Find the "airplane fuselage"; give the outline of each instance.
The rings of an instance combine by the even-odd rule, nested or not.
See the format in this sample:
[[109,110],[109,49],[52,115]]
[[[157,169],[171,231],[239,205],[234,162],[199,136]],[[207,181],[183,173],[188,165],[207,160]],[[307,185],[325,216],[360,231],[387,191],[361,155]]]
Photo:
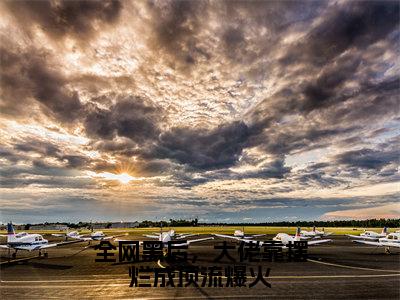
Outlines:
[[243,238],[245,235],[243,231],[241,230],[235,230],[234,233],[234,235],[232,236],[239,237]]
[[16,234],[15,236],[11,237],[8,239],[7,244],[11,247],[25,246],[38,245],[43,245],[48,244],[48,240],[44,239],[41,235],[37,234],[28,234],[23,232],[23,233]]

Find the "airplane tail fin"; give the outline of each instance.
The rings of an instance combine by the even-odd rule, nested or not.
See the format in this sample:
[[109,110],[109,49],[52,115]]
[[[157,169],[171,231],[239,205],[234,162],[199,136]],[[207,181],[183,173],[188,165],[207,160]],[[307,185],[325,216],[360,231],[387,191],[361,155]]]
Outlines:
[[15,235],[15,232],[12,224],[11,222],[7,224],[7,242],[11,242],[14,241],[16,233]]
[[299,227],[297,227],[296,231],[296,235],[294,236],[299,237],[300,237],[301,228]]
[[388,228],[386,227],[384,227],[382,231],[383,232],[381,233],[386,235],[388,232]]

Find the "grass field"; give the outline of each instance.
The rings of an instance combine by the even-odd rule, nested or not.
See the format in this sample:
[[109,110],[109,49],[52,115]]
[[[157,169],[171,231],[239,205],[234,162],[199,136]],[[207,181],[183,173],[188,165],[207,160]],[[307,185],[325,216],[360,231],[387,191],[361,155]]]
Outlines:
[[[245,234],[276,234],[282,232],[294,234],[296,230],[296,227],[283,227],[261,226],[246,226],[242,227],[238,226],[201,226],[197,227],[179,227],[171,228],[167,227],[163,228],[163,231],[167,231],[170,229],[174,229],[178,233],[208,234],[233,234],[234,230],[240,229],[244,230]],[[160,232],[160,228],[157,227],[153,228],[132,228],[102,229],[98,229],[107,234],[112,234],[124,232],[135,234],[149,234],[157,232]],[[383,228],[354,228],[346,227],[340,228],[326,227],[324,232],[331,232],[336,235],[353,234],[357,234],[361,233],[365,230],[371,230],[380,233]],[[30,231],[30,230],[26,232],[33,233],[47,234],[58,233],[61,231],[53,230],[48,230]],[[90,233],[90,231],[86,229],[79,231],[83,234]],[[312,230],[312,227],[303,227],[302,230]],[[393,228],[388,231],[390,232],[394,232],[400,228]],[[7,231],[0,231],[1,234],[5,234]],[[318,226],[317,230],[322,230],[322,228]]]

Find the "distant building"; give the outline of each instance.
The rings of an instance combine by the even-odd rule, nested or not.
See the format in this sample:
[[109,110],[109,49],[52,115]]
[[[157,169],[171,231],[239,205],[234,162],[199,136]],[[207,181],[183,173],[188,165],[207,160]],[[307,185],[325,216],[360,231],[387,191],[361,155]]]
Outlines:
[[64,231],[68,229],[68,226],[60,224],[38,224],[36,225],[31,225],[29,229],[32,230],[55,230]]
[[[16,224],[18,225],[13,224],[14,231],[15,230],[25,230],[25,225],[23,224],[20,225]],[[1,224],[0,226],[0,230],[7,230],[7,224]]]
[[116,228],[135,228],[139,226],[139,222],[124,222],[120,221],[122,222],[106,222],[92,223],[92,224],[93,229],[97,229]]
[[136,222],[115,222],[111,223],[111,228],[135,228],[139,226],[139,222],[135,221]]

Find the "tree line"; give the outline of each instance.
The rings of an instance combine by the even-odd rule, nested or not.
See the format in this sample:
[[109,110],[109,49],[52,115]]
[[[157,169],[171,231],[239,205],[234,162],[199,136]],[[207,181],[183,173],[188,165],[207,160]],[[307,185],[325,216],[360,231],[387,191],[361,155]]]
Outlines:
[[273,222],[251,223],[208,223],[206,224],[204,223],[198,224],[207,226],[214,225],[247,226],[266,226],[289,227],[310,227],[314,226],[319,227],[385,227],[396,228],[400,227],[400,219],[370,219],[366,220],[344,220],[322,221],[315,220],[313,221],[287,221]]
[[[199,223],[198,218],[192,220],[176,219],[171,219],[168,221],[154,221],[146,220],[139,223],[139,227],[185,227],[208,226],[265,226],[288,227],[310,227],[314,226],[319,227],[379,227],[400,228],[400,219],[379,219],[357,220],[344,220],[322,221],[315,220],[313,221],[289,221],[271,222],[249,223],[244,223],[240,222],[234,223]],[[58,222],[54,223],[49,223],[37,224],[40,225],[51,225],[49,224],[65,225],[71,228],[92,228],[92,222],[66,223],[62,223]],[[31,224],[26,224],[24,229],[28,230]],[[110,222],[106,228],[110,228],[111,224]]]

